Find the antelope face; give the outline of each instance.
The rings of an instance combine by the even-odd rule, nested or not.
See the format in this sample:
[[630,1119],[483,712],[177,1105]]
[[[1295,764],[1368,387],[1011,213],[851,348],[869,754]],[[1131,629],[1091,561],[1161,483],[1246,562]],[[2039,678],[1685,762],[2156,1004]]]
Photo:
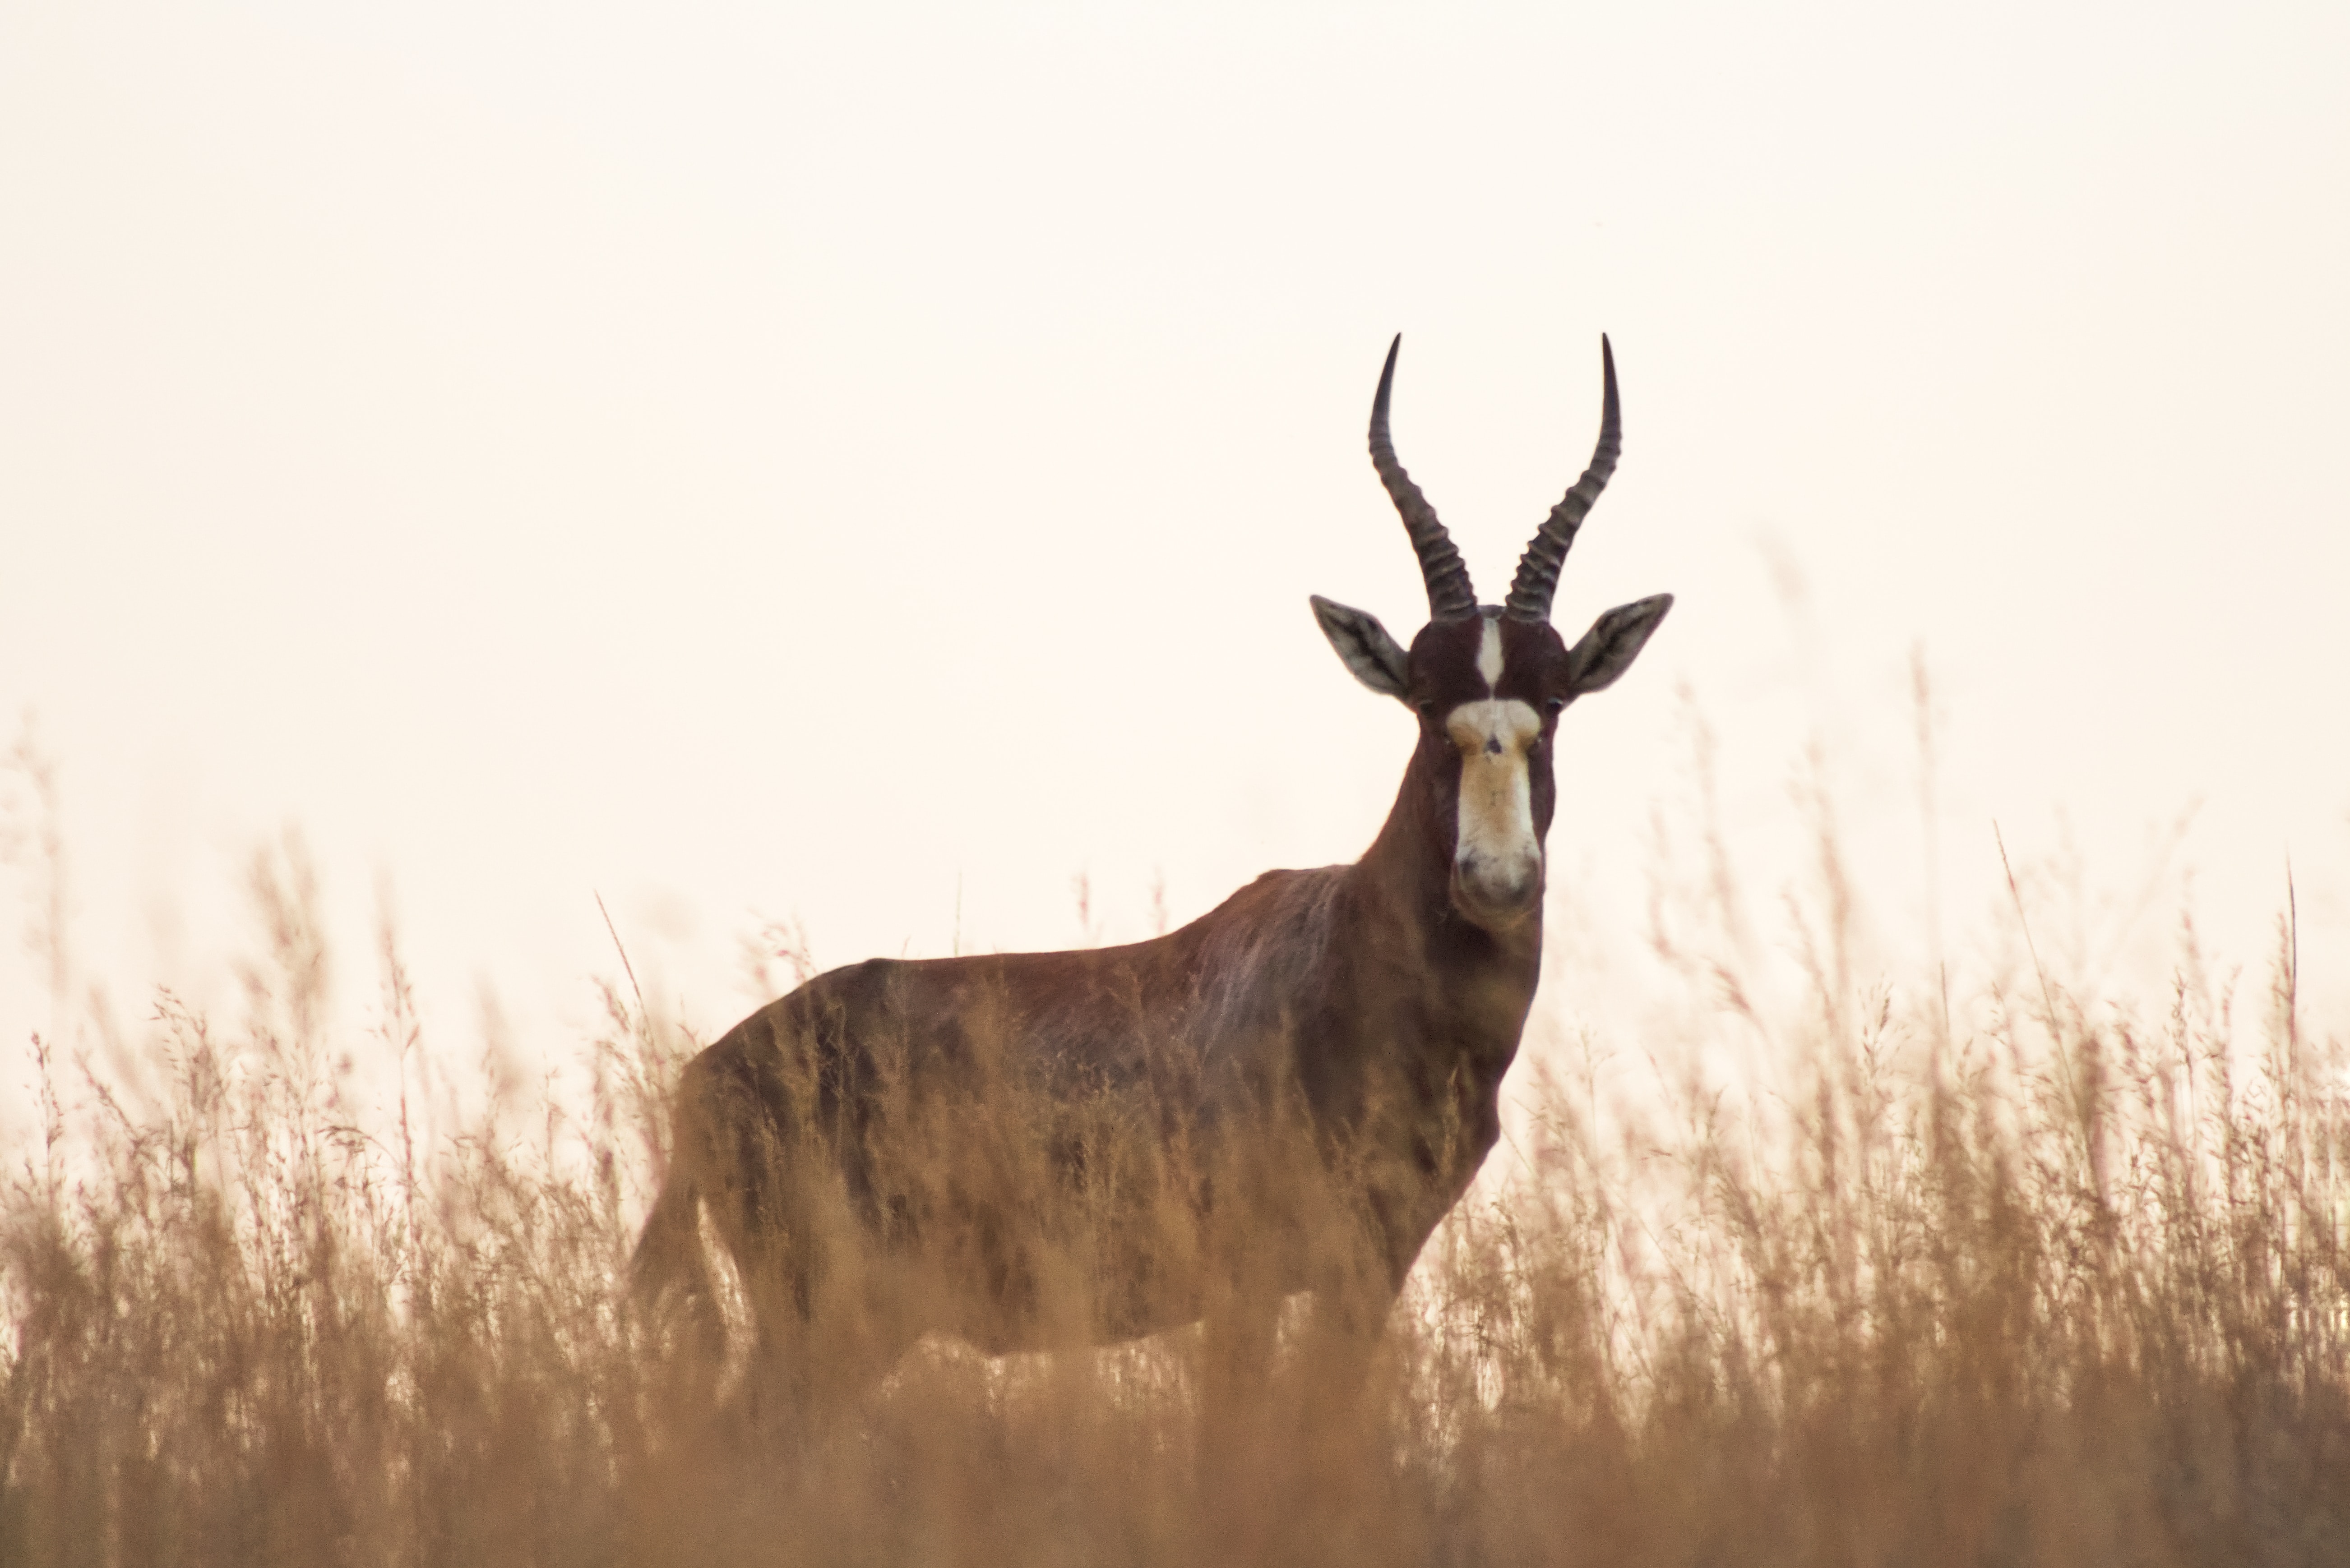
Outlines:
[[1555,812],[1554,741],[1560,715],[1577,697],[1612,684],[1630,665],[1673,601],[1662,594],[1610,610],[1571,649],[1548,623],[1514,619],[1499,607],[1486,607],[1469,617],[1432,621],[1419,633],[1408,655],[1368,614],[1317,597],[1312,601],[1327,636],[1363,683],[1404,701],[1419,720],[1419,747],[1433,787],[1432,812],[1451,837],[1451,898],[1455,909],[1473,923],[1496,932],[1515,926],[1538,909],[1544,886],[1544,840]]
[[1312,601],[1318,621],[1343,660],[1366,686],[1403,701],[1418,714],[1430,811],[1451,840],[1450,898],[1459,914],[1489,931],[1513,928],[1539,909],[1544,885],[1544,843],[1556,803],[1551,749],[1559,715],[1577,696],[1609,686],[1628,668],[1673,602],[1670,595],[1654,596],[1609,610],[1570,649],[1548,622],[1557,572],[1575,533],[1612,472],[1620,449],[1619,410],[1612,353],[1603,337],[1602,431],[1590,464],[1528,544],[1504,606],[1477,606],[1465,566],[1430,505],[1397,461],[1388,434],[1388,407],[1398,348],[1391,346],[1374,403],[1368,439],[1375,467],[1401,515],[1422,567],[1433,617],[1406,652],[1373,616],[1316,597]]
[[[1435,623],[1415,639],[1414,680],[1408,693],[1422,726],[1421,744],[1439,763],[1438,776],[1451,785],[1453,839],[1451,898],[1456,909],[1475,923],[1494,929],[1516,924],[1538,904],[1544,888],[1544,841],[1555,806],[1550,743],[1563,700],[1552,693],[1540,673],[1564,658],[1559,638],[1547,625],[1506,624],[1497,612],[1467,623]],[[1468,648],[1473,628],[1475,651],[1464,661]]]

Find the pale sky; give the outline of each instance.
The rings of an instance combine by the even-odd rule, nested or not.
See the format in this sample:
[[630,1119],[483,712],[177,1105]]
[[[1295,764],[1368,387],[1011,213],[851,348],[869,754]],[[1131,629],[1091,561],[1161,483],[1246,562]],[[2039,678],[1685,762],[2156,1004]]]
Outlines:
[[[234,887],[255,845],[297,825],[324,876],[348,1006],[370,1006],[369,920],[386,888],[445,1049],[476,1050],[484,986],[526,1035],[562,1050],[588,1025],[590,976],[616,972],[599,889],[645,978],[712,1036],[747,1009],[737,941],[760,916],[804,919],[821,961],[1081,940],[1071,879],[1090,877],[1099,937],[1148,935],[1154,884],[1181,921],[1266,867],[1352,859],[1383,818],[1411,742],[1408,715],[1354,685],[1313,625],[1309,592],[1369,608],[1407,639],[1426,611],[1410,550],[1364,455],[1363,421],[1389,334],[1403,331],[1396,438],[1491,598],[1592,443],[1603,330],[1623,372],[1626,458],[1563,575],[1556,618],[1570,639],[1607,605],[1669,590],[1679,603],[1630,677],[1569,716],[1552,878],[1609,976],[1634,989],[1657,817],[1693,798],[1685,690],[1716,732],[1724,829],[1764,913],[1802,857],[1788,784],[1820,743],[1890,962],[1916,945],[1924,865],[1908,661],[1922,645],[1940,705],[1938,842],[1950,929],[1988,921],[1999,877],[1991,824],[2033,866],[2076,849],[2089,885],[2139,913],[2108,944],[2159,970],[2185,870],[2209,940],[2260,961],[2293,863],[2313,995],[2350,999],[2350,9],[2338,5],[250,5],[0,2],[0,716],[31,712],[61,779],[78,952],[128,1014],[162,981],[224,1007],[252,935]],[[49,1012],[14,935],[0,953],[0,1061]],[[2164,880],[2147,846],[2200,802]],[[12,927],[27,882],[0,869]]]

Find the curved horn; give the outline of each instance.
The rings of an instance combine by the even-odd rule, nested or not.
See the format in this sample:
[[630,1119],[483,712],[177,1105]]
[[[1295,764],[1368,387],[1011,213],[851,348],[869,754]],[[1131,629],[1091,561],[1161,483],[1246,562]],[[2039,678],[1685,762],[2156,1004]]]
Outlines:
[[1621,450],[1618,394],[1608,337],[1602,336],[1604,395],[1601,431],[1589,465],[1543,524],[1523,555],[1504,609],[1512,618],[1539,623],[1548,619],[1559,569],[1581,524],[1612,474]]
[[1399,333],[1389,348],[1378,386],[1369,423],[1369,449],[1376,470],[1401,515],[1424,574],[1432,620],[1456,619],[1475,614],[1477,606],[1468,570],[1433,509],[1397,460],[1389,435],[1388,410],[1391,387],[1400,339]]

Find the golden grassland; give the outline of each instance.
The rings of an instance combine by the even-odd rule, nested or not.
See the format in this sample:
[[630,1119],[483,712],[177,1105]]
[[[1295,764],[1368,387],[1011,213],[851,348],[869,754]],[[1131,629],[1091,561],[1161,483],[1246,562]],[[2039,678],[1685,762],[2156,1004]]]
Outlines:
[[140,1044],[158,1085],[137,1096],[37,1048],[43,1137],[10,1158],[0,1223],[0,1563],[1178,1563],[2020,1564],[2350,1563],[2350,1298],[2344,1051],[2301,1019],[2289,927],[2253,1005],[2188,972],[2147,1019],[2083,1003],[2051,974],[1950,1017],[1828,976],[1789,1018],[1770,1019],[1701,961],[1685,966],[1737,1050],[1770,1041],[1752,1094],[1690,1087],[1617,1104],[1589,1078],[1523,1065],[1513,1092],[1534,1110],[1422,1258],[1358,1404],[1313,1400],[1287,1359],[1206,1451],[1196,1329],[1108,1351],[990,1359],[929,1341],[845,1417],[814,1426],[754,1420],[633,1315],[620,1282],[665,1136],[662,1096],[692,1043],[614,991],[575,1104],[498,1098],[467,1132],[425,1134],[406,1094],[374,1119],[358,1115],[352,1060],[427,1052],[389,945],[380,1027],[368,1040],[336,1039],[323,995],[324,939],[296,882],[261,878],[268,951],[234,1029],[163,997]]

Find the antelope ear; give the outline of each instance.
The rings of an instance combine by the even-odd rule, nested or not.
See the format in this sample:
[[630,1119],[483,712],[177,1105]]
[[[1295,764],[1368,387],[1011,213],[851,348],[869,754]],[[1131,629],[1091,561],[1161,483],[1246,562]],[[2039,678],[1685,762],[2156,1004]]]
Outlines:
[[1618,679],[1629,667],[1674,601],[1670,594],[1651,597],[1606,611],[1568,653],[1569,695],[1576,696],[1604,689]]
[[1350,671],[1370,690],[1402,701],[1408,688],[1408,654],[1372,615],[1316,596],[1310,596],[1311,606],[1323,631]]

